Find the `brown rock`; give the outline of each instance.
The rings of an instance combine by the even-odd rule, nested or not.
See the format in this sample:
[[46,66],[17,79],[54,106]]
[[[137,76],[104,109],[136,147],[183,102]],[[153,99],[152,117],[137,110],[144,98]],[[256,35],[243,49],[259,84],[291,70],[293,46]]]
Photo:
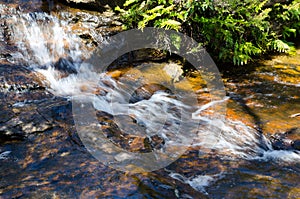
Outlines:
[[110,71],[106,73],[113,78],[118,78],[122,75],[122,71],[118,70],[113,70],[115,71]]

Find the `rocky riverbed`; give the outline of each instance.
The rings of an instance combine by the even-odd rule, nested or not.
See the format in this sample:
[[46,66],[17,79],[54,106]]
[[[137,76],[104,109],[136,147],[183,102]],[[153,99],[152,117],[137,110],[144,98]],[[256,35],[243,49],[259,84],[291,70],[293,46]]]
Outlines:
[[[28,13],[47,35],[51,26],[60,24],[59,30],[63,30],[76,36],[76,40],[68,41],[69,35],[64,37],[64,50],[62,54],[51,54],[50,58],[57,73],[57,80],[77,75],[76,61],[69,52],[82,52],[79,57],[83,59],[91,54],[96,47],[108,37],[122,30],[117,17],[108,9],[97,12],[68,7],[62,4],[30,1],[33,8],[21,2],[15,2],[8,4],[0,4],[0,121],[0,198],[179,198],[244,198],[248,197],[291,198],[300,198],[300,184],[296,180],[300,175],[299,145],[300,135],[299,117],[288,117],[300,112],[299,73],[299,52],[295,57],[280,56],[249,69],[226,70],[226,66],[221,70],[228,98],[227,125],[222,132],[229,140],[224,144],[212,149],[200,141],[204,138],[197,138],[189,148],[178,160],[167,167],[154,172],[134,174],[115,170],[101,163],[90,154],[83,144],[74,125],[71,96],[58,95],[46,74],[37,71],[47,70],[47,62],[39,62],[27,40],[15,34],[14,30],[25,31],[18,22],[22,19],[28,20]],[[152,66],[148,76],[144,75],[145,81],[153,82],[157,72],[169,82],[173,78],[164,73],[161,66],[169,64],[167,55],[163,52],[146,50],[127,54],[112,64],[107,74],[114,82],[119,80],[133,82],[143,74],[139,68],[143,63]],[[156,135],[149,138],[133,136],[128,133],[120,133],[111,114],[97,110],[97,120],[102,124],[106,134],[114,144],[134,152],[149,152],[155,148],[160,149],[164,144],[164,140]],[[203,86],[202,76],[195,71],[184,71],[182,75],[188,80],[199,101],[204,104],[210,101],[210,96]],[[169,92],[167,88],[149,83],[139,88],[133,94],[130,103],[150,99],[156,91]],[[265,135],[273,146],[272,150],[265,149],[259,152],[251,149],[260,146],[267,147],[261,135]],[[128,130],[137,123],[132,115],[125,115],[120,118],[128,124]],[[44,36],[46,49],[51,49],[54,37]],[[181,76],[174,83],[180,89],[186,88]],[[262,139],[257,146],[245,141],[258,141],[251,136],[257,136]],[[208,110],[205,115],[213,115],[212,110]],[[20,44],[24,45],[25,51],[20,51]],[[80,90],[88,90],[88,86]]]

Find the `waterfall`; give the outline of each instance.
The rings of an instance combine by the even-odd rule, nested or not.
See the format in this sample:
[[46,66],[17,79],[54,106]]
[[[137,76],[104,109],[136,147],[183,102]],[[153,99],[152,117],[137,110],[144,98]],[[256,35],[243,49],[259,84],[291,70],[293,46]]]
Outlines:
[[[186,110],[193,110],[193,114],[189,116],[192,124],[200,124],[197,129],[191,130],[193,141],[192,146],[199,146],[201,150],[216,150],[218,155],[229,158],[240,158],[250,160],[257,159],[264,160],[295,161],[300,162],[300,152],[292,151],[277,151],[273,150],[269,140],[263,135],[252,128],[238,121],[223,120],[217,117],[210,117],[201,116],[201,112],[222,102],[211,102],[202,106],[190,107],[168,92],[162,91],[155,92],[149,99],[144,99],[134,103],[130,103],[125,100],[124,91],[121,83],[117,80],[104,73],[99,74],[92,70],[93,67],[87,64],[81,62],[91,54],[87,52],[79,38],[73,33],[66,22],[46,13],[29,13],[25,14],[17,12],[6,19],[6,23],[10,30],[10,41],[17,49],[12,58],[13,62],[25,65],[45,76],[48,89],[55,95],[66,97],[70,97],[77,94],[87,95],[86,100],[92,100],[95,109],[108,113],[116,117],[124,114],[132,116],[137,121],[137,125],[140,125],[146,128],[146,132],[149,136],[157,133],[166,140],[166,144],[180,144],[184,143],[185,136],[177,135],[175,140],[172,140],[176,133],[180,127],[181,118]],[[184,111],[179,115],[175,108],[179,108]],[[70,67],[73,72],[69,75]],[[187,181],[192,184],[194,181]],[[101,93],[96,96],[95,93]],[[61,71],[68,71],[64,73]]]
[[80,49],[80,42],[78,37],[71,33],[70,26],[69,28],[67,22],[60,20],[53,16],[45,13],[18,13],[5,20],[11,34],[9,39],[12,41],[19,50],[15,55],[22,63],[34,67],[49,66],[59,60],[59,58],[66,58],[71,59],[74,63],[79,62],[84,58],[83,49]]

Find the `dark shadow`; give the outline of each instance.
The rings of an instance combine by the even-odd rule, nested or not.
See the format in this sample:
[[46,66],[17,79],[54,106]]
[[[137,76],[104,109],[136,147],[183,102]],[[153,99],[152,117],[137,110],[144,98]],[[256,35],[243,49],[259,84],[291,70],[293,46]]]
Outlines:
[[246,102],[243,98],[243,97],[235,93],[231,93],[233,94],[229,94],[230,99],[231,99],[241,106],[244,112],[252,117],[254,121],[255,127],[255,128],[259,133],[260,136],[258,138],[261,144],[261,147],[265,149],[266,150],[268,150],[267,145],[266,147],[265,142],[263,138],[263,122],[262,122],[260,117],[248,106],[247,106]]
[[[91,1],[87,3],[81,3],[85,1],[77,1],[78,3],[74,2],[77,0],[70,0],[72,1],[64,0],[60,1],[54,0],[55,3],[62,3],[71,7],[87,10],[94,11],[103,12],[107,9],[104,7],[108,5],[108,6],[113,9],[117,6],[122,7],[125,2],[125,0],[113,0],[115,1],[107,0],[101,0]],[[50,1],[52,0],[48,0]]]

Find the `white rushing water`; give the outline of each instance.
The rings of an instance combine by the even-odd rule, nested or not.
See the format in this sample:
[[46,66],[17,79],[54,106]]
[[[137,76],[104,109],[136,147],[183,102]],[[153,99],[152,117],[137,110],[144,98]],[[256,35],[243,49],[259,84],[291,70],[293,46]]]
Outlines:
[[[88,100],[92,101],[95,109],[106,112],[115,116],[125,114],[129,115],[135,118],[138,124],[144,126],[148,135],[153,135],[157,132],[162,137],[171,144],[180,144],[185,137],[177,134],[175,141],[169,132],[176,133],[180,127],[180,123],[181,117],[184,112],[180,114],[176,113],[176,108],[183,110],[188,109],[190,110],[195,109],[191,117],[191,123],[201,123],[200,127],[193,132],[193,146],[199,146],[204,151],[214,150],[216,154],[226,158],[240,158],[248,160],[260,160],[269,161],[300,162],[300,156],[298,152],[273,150],[269,140],[254,129],[238,121],[223,120],[217,117],[207,117],[200,115],[203,111],[224,101],[215,101],[199,107],[189,107],[185,104],[172,96],[168,93],[161,91],[154,93],[150,99],[145,99],[134,103],[130,103],[125,100],[122,84],[105,73],[99,74],[93,71],[91,65],[79,65],[88,53],[83,51],[82,44],[77,36],[72,33],[65,22],[45,13],[35,13],[33,14],[18,14],[6,20],[12,33],[11,39],[18,48],[18,52],[14,54],[15,62],[28,65],[38,72],[45,76],[49,90],[54,94],[60,96],[69,97],[80,94],[86,94]],[[215,176],[197,176],[188,179],[178,174],[170,174],[173,178],[178,179],[183,182],[189,184],[197,190],[205,192],[205,187],[220,177],[219,175]],[[72,74],[64,75],[53,66],[60,58],[64,58],[72,61],[72,67],[78,72]],[[3,153],[1,157],[8,155]],[[98,94],[96,97],[94,93]]]
[[188,178],[178,173],[170,173],[170,177],[171,177],[184,183],[188,184],[196,190],[208,195],[208,194],[205,189],[207,187],[211,184],[220,179],[223,178],[223,174],[222,173],[214,175],[198,175],[191,178]]
[[70,34],[71,30],[68,27],[67,23],[52,16],[45,13],[28,13],[26,14],[20,14],[12,15],[10,18],[6,19],[7,24],[13,34],[10,35],[10,40],[15,43],[15,44],[19,50],[14,56],[19,59],[19,61],[23,60],[28,65],[33,66],[47,66],[52,64],[56,62],[60,58],[70,58],[74,63],[78,62],[83,58],[82,49],[79,49],[80,43],[79,38],[72,34]]

